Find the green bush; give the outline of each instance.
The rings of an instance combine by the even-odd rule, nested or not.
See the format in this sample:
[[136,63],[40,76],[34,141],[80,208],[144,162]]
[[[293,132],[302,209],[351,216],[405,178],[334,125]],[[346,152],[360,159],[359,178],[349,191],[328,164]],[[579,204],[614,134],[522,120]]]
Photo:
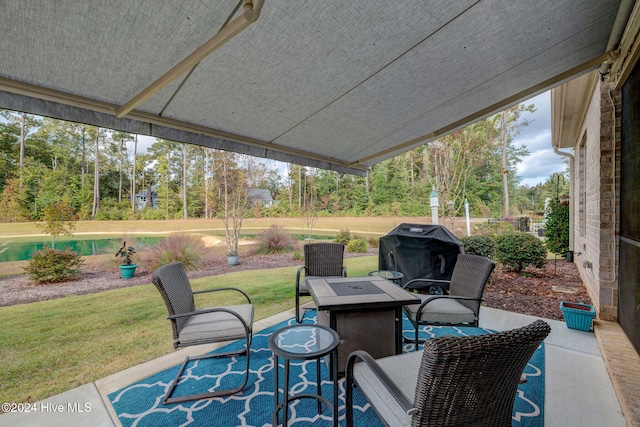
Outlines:
[[347,246],[347,250],[348,252],[357,253],[365,253],[369,250],[369,246],[366,240],[359,238],[356,239],[353,239],[349,242]]
[[181,233],[170,235],[167,239],[161,240],[148,251],[145,252],[146,259],[153,271],[163,265],[173,262],[181,262],[186,270],[190,270],[195,269],[203,265],[206,261],[202,255],[209,253],[200,236]]
[[293,253],[292,259],[298,261],[303,261],[304,259],[304,254],[302,250],[295,250]]
[[496,248],[496,259],[505,266],[505,270],[510,271],[520,272],[530,265],[537,268],[543,268],[546,263],[547,251],[542,241],[529,233],[521,232],[514,232],[501,235],[495,238]]
[[274,224],[267,229],[263,230],[256,235],[257,247],[254,253],[261,255],[277,254],[289,252],[295,249],[297,241],[291,234],[285,231],[283,227]]
[[369,247],[374,248],[378,248],[380,239],[379,237],[369,237],[366,239],[369,246]]
[[120,202],[113,198],[105,198],[100,200],[100,208],[96,215],[96,220],[123,220],[128,218],[131,211],[131,205],[128,200]]
[[149,207],[145,207],[141,211],[137,211],[137,218],[144,220],[163,220],[167,217],[165,213],[162,209],[158,209]]
[[515,230],[512,224],[508,222],[504,221],[497,221],[499,222],[483,223],[475,224],[474,228],[477,234],[483,235],[487,235],[495,238],[496,237],[503,234],[508,233],[514,232]]
[[482,256],[491,259],[495,259],[496,250],[495,247],[495,242],[494,238],[488,235],[476,235],[472,236],[468,236],[461,238],[462,243],[463,241],[465,253],[470,254]]
[[335,242],[341,243],[347,246],[353,237],[351,231],[350,233],[349,229],[345,228],[346,229],[341,229],[336,236]]
[[63,250],[53,249],[45,246],[42,250],[33,252],[25,270],[30,277],[38,283],[57,283],[72,280],[75,276],[81,272],[81,266],[84,261],[80,256],[78,252],[73,251],[68,246]]
[[555,254],[563,256],[569,251],[569,225],[570,214],[568,201],[561,201],[555,196],[546,210],[545,237],[545,243],[549,251]]

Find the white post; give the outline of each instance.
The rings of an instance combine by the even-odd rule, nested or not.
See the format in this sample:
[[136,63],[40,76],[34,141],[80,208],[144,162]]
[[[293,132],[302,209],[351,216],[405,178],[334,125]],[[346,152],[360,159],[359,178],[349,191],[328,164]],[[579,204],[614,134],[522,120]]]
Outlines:
[[434,188],[430,194],[430,204],[432,215],[432,224],[438,225],[438,219],[439,199],[439,195]]
[[465,202],[464,204],[465,208],[466,224],[467,232],[467,236],[469,236],[471,235],[470,230],[470,225],[469,208],[469,204],[467,200],[465,198]]

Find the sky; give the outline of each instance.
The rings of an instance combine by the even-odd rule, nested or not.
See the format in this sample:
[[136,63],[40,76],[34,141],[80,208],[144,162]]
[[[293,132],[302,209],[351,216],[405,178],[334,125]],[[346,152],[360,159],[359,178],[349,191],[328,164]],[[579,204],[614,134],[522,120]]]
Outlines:
[[513,142],[515,146],[525,145],[530,153],[517,167],[517,175],[522,178],[521,185],[532,186],[544,182],[556,172],[564,172],[567,167],[564,161],[564,157],[554,153],[551,143],[551,115],[550,92],[545,92],[526,101],[525,105],[534,104],[536,108],[535,113],[524,113],[521,117],[531,122],[528,126],[521,129],[519,134],[515,137]]
[[[526,101],[525,105],[534,104],[537,110],[533,113],[523,113],[522,118],[530,121],[529,125],[521,129],[519,134],[514,139],[513,143],[517,146],[525,145],[530,153],[517,167],[517,175],[521,177],[521,184],[531,187],[544,182],[555,173],[566,171],[566,166],[562,157],[554,153],[551,144],[551,117],[550,92],[545,92]],[[138,148],[141,153],[156,141],[154,137],[139,135],[138,140]],[[285,165],[281,164],[278,168],[281,172],[285,171]]]

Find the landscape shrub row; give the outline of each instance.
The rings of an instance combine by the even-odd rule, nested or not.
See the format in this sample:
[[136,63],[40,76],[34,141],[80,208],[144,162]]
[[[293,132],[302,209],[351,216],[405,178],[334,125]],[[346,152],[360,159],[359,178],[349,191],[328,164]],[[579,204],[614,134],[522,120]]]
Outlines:
[[[210,261],[207,249],[201,237],[193,234],[178,233],[169,235],[166,239],[162,239],[149,249],[138,255],[144,259],[144,264],[153,270],[165,264],[178,261],[183,263],[186,270],[198,269]],[[45,247],[43,250],[34,252],[25,270],[36,283],[55,283],[71,280],[81,272],[82,259],[79,254],[68,248],[62,250]],[[292,253],[293,259],[298,260],[304,259],[299,243],[296,238],[282,227],[275,224],[255,235],[256,247],[253,253],[261,255]],[[346,245],[347,252],[366,253],[370,246],[377,247],[378,243],[378,238],[363,239],[365,238],[352,234],[348,229],[340,230],[335,240]]]
[[501,263],[506,271],[514,271],[519,273],[530,265],[536,268],[542,268],[546,265],[547,250],[545,245],[542,240],[527,232],[515,231],[511,230],[494,236],[489,234],[464,237],[462,240],[464,244],[465,253],[473,254],[496,260]]
[[[546,264],[547,250],[542,240],[529,233],[516,231],[511,227],[506,227],[500,223],[487,225],[480,230],[481,234],[462,238],[466,254],[474,254],[493,259],[503,264],[506,271],[520,272],[529,266],[541,268]],[[153,270],[166,263],[177,261],[182,262],[187,270],[197,269],[207,262],[207,249],[199,236],[180,233],[171,235],[166,239],[161,240],[144,254],[146,264]],[[26,269],[31,278],[38,283],[53,283],[71,280],[81,271],[82,259],[77,253],[68,248],[61,250],[46,248],[34,253]],[[256,235],[256,246],[255,253],[262,255],[292,253],[293,259],[302,260],[303,256],[296,238],[280,226],[274,224]],[[345,244],[347,252],[358,253],[366,253],[370,247],[378,247],[379,238],[366,238],[356,235],[347,229],[342,229],[337,234],[334,241]]]

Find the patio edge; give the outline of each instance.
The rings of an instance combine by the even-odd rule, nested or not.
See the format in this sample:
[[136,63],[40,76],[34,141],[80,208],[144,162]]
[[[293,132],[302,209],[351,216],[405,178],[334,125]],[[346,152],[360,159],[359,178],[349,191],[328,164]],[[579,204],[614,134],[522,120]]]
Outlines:
[[594,320],[594,332],[602,352],[604,361],[627,424],[630,427],[640,427],[640,382],[640,357],[623,331],[619,323],[610,321]]

